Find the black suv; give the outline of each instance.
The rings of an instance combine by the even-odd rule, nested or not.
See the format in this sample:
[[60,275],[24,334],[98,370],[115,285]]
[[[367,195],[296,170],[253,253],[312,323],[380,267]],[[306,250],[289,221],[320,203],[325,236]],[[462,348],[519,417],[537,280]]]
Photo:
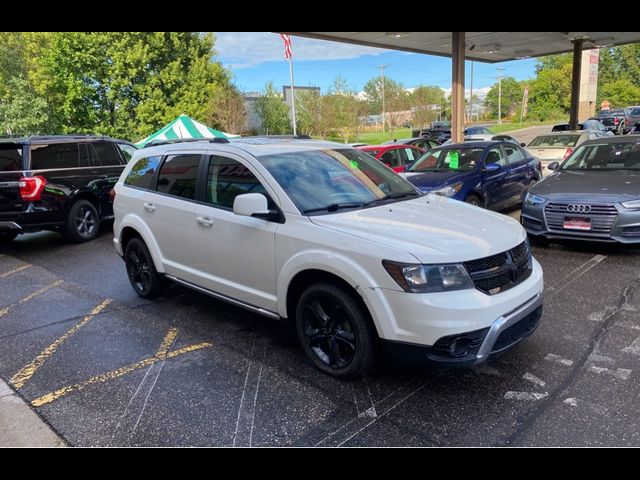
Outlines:
[[0,139],[0,242],[13,240],[20,233],[47,230],[59,231],[72,241],[81,242],[92,240],[98,233],[100,221],[114,216],[110,193],[126,164],[136,149],[132,143],[101,136],[33,136],[23,138],[9,137]]

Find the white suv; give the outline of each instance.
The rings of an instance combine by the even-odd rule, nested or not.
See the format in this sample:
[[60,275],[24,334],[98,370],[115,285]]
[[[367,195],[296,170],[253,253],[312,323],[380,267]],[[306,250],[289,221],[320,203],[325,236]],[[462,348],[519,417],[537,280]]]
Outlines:
[[543,274],[540,265],[531,255],[525,231],[514,219],[439,196],[424,194],[380,162],[353,148],[335,143],[281,138],[249,138],[227,143],[201,141],[161,145],[137,151],[115,186],[114,244],[124,261],[132,286],[139,295],[148,299],[161,293],[167,279],[271,318],[293,320],[304,351],[320,370],[336,376],[352,376],[368,371],[379,345],[390,354],[423,363],[471,366],[519,342],[538,326],[542,309]]

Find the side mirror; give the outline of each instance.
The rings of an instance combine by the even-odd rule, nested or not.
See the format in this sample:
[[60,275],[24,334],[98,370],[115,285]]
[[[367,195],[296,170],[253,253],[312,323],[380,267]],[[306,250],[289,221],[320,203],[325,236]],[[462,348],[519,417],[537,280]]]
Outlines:
[[555,170],[559,168],[560,164],[559,162],[555,161],[547,165],[547,168],[550,170]]
[[494,163],[490,163],[485,166],[484,171],[489,172],[495,172],[501,170],[502,167],[498,164]]
[[526,143],[522,142],[520,144],[521,147],[526,147]]
[[269,210],[267,200],[263,194],[255,193],[249,193],[247,194],[238,195],[234,200],[233,209],[234,214],[244,216],[249,216],[271,221],[276,221],[283,223],[284,220],[281,214],[278,210]]

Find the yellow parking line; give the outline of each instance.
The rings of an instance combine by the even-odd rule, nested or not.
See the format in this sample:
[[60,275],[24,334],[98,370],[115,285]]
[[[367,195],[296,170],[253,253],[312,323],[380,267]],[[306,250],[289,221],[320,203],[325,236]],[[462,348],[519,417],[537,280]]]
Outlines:
[[12,309],[17,306],[27,302],[37,296],[47,291],[60,285],[65,281],[61,280],[58,280],[50,284],[23,298],[17,302],[13,304],[8,306],[9,307],[0,308],[0,317],[5,315]]
[[175,340],[177,336],[177,328],[171,328],[168,332],[155,355],[155,357],[163,359],[167,357],[167,353]]
[[54,342],[43,350],[35,359],[23,368],[10,379],[10,384],[17,388],[23,387],[26,383],[36,372],[58,349],[62,344],[72,336],[112,302],[112,299],[107,299],[92,310],[90,314],[86,316],[77,324],[60,337]]
[[27,264],[29,265],[24,265],[4,273],[0,274],[0,278],[4,278],[9,276],[15,273],[17,273],[26,269],[30,268],[33,265]]
[[116,379],[134,371],[154,364],[162,360],[174,358],[181,355],[201,349],[211,347],[211,343],[205,342],[184,347],[174,351],[168,352],[162,350],[165,345],[171,345],[177,334],[177,330],[171,329],[166,335],[158,352],[153,356],[132,364],[98,375],[79,383],[61,388],[35,399],[31,402],[32,406],[38,407],[52,402],[71,393],[77,392],[91,385],[107,382]]

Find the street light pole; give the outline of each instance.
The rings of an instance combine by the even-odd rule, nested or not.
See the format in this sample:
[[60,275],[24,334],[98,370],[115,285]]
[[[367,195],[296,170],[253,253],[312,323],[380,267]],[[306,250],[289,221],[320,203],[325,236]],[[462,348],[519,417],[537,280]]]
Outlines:
[[469,110],[469,114],[470,122],[473,122],[473,81],[474,63],[475,62],[471,61],[470,83],[470,89]]
[[380,70],[381,84],[382,104],[382,128],[383,134],[385,131],[385,122],[386,124],[385,117],[385,91],[384,72],[384,68],[389,65],[381,65],[379,66]]
[[[502,123],[501,116],[501,85],[502,75],[501,73],[498,75],[499,87],[498,110],[498,119],[497,123],[500,124]],[[495,70],[497,70],[501,72],[505,70],[503,67],[499,67]]]

